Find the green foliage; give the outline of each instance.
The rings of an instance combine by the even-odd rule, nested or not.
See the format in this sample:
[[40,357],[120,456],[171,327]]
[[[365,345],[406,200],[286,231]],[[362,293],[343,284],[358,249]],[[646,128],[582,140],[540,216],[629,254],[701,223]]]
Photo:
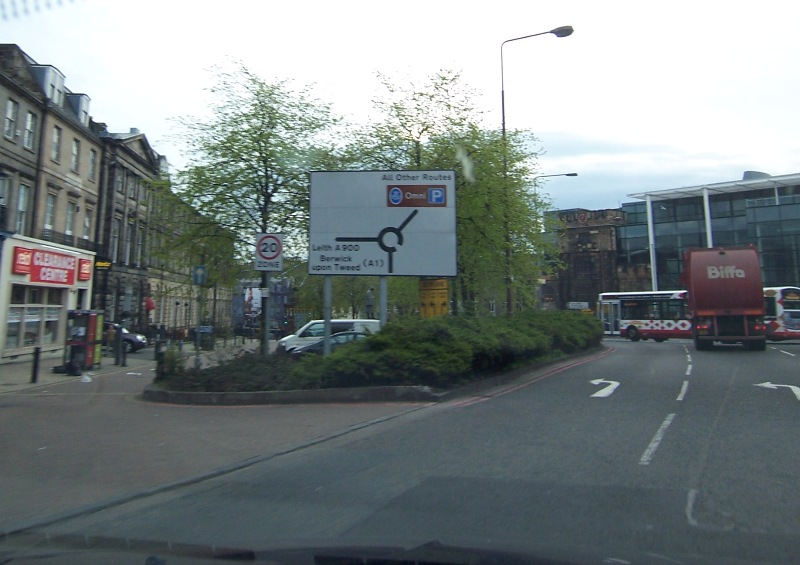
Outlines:
[[164,373],[165,377],[182,377],[186,371],[185,360],[177,346],[172,345],[164,351]]
[[288,390],[296,388],[296,381],[290,378],[293,361],[287,356],[271,356],[265,357],[258,353],[247,353],[227,363],[200,370],[187,368],[174,372],[168,372],[159,384],[165,389],[195,392],[244,392],[278,390]]
[[326,358],[312,356],[296,361],[285,355],[248,355],[214,368],[201,371],[187,370],[168,378],[165,386],[178,390],[234,391],[280,390],[348,387],[414,385],[445,389],[524,366],[532,365],[599,346],[603,334],[599,320],[578,312],[561,311],[557,312],[527,311],[509,318],[481,318],[447,317],[430,319],[404,318],[389,324],[380,332],[366,339],[338,349]]

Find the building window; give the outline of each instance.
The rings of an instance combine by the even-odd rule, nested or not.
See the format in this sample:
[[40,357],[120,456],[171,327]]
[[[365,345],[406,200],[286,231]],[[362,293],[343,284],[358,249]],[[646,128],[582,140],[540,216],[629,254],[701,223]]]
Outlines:
[[93,210],[87,209],[84,214],[83,227],[83,231],[82,238],[86,240],[90,239]]
[[71,200],[67,205],[67,211],[65,225],[65,231],[66,235],[72,236],[73,234],[76,213],[77,211],[77,204]]
[[130,174],[128,177],[128,194],[129,198],[134,200],[138,200],[139,180],[137,176]]
[[134,229],[134,225],[132,222],[127,224],[126,228],[124,245],[123,260],[125,264],[130,264],[132,256],[131,256],[133,244]]
[[15,229],[17,233],[24,234],[27,220],[27,211],[30,188],[26,185],[20,184],[18,193],[17,204],[17,213]]
[[46,202],[44,222],[44,229],[52,231],[55,218],[56,204],[57,198],[55,194],[48,193],[47,197]]
[[135,262],[137,266],[142,266],[143,249],[144,241],[144,234],[145,232],[143,227],[139,227],[137,237],[135,255]]
[[121,218],[115,218],[112,226],[111,249],[111,259],[113,262],[117,262],[119,257],[119,244],[122,222]]
[[97,175],[97,159],[98,155],[96,150],[92,149],[90,151],[89,165],[88,178],[91,180],[95,180]]
[[74,138],[72,144],[71,161],[70,168],[72,172],[78,173],[80,166],[80,140]]
[[120,166],[115,169],[114,181],[115,189],[117,193],[124,194],[124,178],[125,172]]
[[14,138],[16,129],[16,123],[18,118],[19,104],[15,101],[11,99],[7,99],[6,112],[4,130],[4,134],[7,138],[12,139]]
[[36,114],[28,112],[27,116],[23,141],[23,145],[26,149],[33,150],[34,146],[35,135],[38,118]]
[[7,216],[6,212],[8,203],[7,200],[9,192],[8,190],[9,182],[7,177],[0,177],[0,229],[4,230],[7,229]]
[[59,126],[54,126],[52,134],[51,149],[51,160],[58,162],[60,159],[61,152],[62,130]]

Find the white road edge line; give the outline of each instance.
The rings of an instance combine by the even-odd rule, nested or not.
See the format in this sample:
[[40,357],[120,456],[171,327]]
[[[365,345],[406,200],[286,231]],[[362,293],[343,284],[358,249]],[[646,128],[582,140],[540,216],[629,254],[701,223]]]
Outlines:
[[689,382],[687,381],[683,381],[683,386],[682,384],[681,390],[677,398],[676,397],[676,401],[682,401],[684,398],[687,391]]
[[655,453],[667,430],[671,424],[676,414],[672,413],[667,416],[663,422],[643,454],[639,462],[640,465],[649,465]]

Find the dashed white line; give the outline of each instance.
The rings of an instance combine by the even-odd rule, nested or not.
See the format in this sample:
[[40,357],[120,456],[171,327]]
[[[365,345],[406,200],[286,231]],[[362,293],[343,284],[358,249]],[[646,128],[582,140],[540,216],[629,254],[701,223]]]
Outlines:
[[676,397],[676,401],[682,401],[684,398],[688,388],[689,381],[683,381],[683,385],[682,386],[679,394],[677,398]]
[[645,451],[642,456],[639,463],[641,465],[649,465],[655,453],[667,430],[671,424],[676,414],[673,413],[668,415],[658,430]]
[[692,371],[692,365],[690,364],[689,366],[688,364],[685,375],[688,376],[690,376]]
[[687,503],[685,511],[686,517],[689,525],[695,527],[698,525],[697,521],[693,515],[693,511],[696,498],[698,491],[697,489],[690,489],[687,496]]

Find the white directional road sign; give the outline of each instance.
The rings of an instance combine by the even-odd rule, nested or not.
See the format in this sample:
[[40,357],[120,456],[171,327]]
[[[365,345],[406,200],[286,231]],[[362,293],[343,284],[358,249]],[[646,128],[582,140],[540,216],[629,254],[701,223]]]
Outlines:
[[262,271],[283,271],[283,235],[279,234],[256,234],[255,256],[254,269]]
[[456,276],[455,171],[327,171],[311,173],[309,274],[352,275]]

